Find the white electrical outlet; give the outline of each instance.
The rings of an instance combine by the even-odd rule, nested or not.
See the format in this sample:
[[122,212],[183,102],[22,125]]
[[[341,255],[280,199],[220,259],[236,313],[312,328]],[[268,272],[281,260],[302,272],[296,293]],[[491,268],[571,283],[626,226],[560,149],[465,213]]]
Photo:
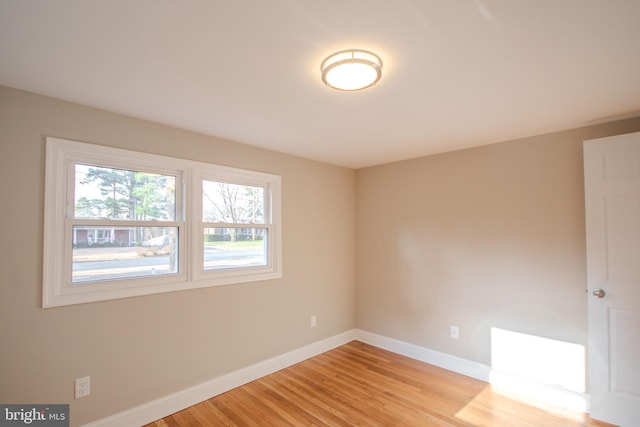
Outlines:
[[86,396],[90,395],[90,375],[85,377],[76,379],[75,382],[75,398],[77,399]]
[[312,327],[316,327],[317,323],[317,317],[316,315],[312,315],[310,321],[310,326]]
[[459,330],[458,326],[452,326],[454,325],[450,326],[450,338],[453,339],[458,340],[459,338]]

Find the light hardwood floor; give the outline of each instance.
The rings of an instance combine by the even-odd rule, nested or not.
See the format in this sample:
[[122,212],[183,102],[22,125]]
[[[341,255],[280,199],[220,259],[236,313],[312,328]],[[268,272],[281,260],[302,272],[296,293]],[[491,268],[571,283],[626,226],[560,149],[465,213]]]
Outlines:
[[497,426],[514,427],[595,426],[602,427],[611,425],[590,419],[588,415],[549,407],[524,403],[516,398],[498,393],[489,384],[371,346],[354,341],[345,345],[215,397],[150,424],[144,427],[241,426]]

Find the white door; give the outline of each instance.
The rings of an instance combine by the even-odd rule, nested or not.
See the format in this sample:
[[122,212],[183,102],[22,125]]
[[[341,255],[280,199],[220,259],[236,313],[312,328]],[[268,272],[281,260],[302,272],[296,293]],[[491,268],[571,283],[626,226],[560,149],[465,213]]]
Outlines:
[[585,141],[584,148],[588,291],[589,345],[589,386],[591,398],[591,417],[626,427],[640,426],[640,132],[629,134]]

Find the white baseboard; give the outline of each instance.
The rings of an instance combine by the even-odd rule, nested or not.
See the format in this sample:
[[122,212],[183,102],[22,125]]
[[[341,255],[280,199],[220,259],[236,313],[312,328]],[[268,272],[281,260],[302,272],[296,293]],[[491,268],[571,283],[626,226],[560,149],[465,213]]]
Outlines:
[[530,404],[534,405],[538,402],[553,405],[565,409],[581,412],[589,412],[589,395],[548,384],[543,384],[530,380],[514,376],[491,368],[490,366],[436,351],[413,344],[390,338],[362,330],[356,330],[356,339],[362,342],[433,365],[490,383],[497,390],[503,390],[512,395],[516,395]]
[[192,387],[177,392],[102,419],[86,424],[85,427],[114,427],[144,425],[179,411],[237,387],[325,352],[345,344],[356,339],[356,330],[350,330],[272,358],[210,380]]
[[357,330],[356,339],[362,342],[430,364],[487,382],[490,381],[491,368],[483,364],[436,351],[413,344],[361,330]]
[[322,340],[213,379],[102,419],[86,424],[85,427],[113,427],[143,425],[157,420],[235,388],[350,342],[356,340],[405,356],[490,383],[496,387],[510,390],[526,398],[527,393],[535,392],[535,399],[540,400],[569,409],[582,412],[588,412],[589,396],[583,393],[579,393],[553,386],[536,383],[496,371],[486,365],[362,330],[354,329]]

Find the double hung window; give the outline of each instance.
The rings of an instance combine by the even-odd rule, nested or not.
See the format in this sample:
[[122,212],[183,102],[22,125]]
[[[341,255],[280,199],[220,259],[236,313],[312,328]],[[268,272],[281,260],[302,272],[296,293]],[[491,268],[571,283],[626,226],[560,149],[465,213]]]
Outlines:
[[280,221],[280,177],[275,175],[52,138],[47,138],[43,291],[43,305],[47,307],[200,287],[281,277]]

